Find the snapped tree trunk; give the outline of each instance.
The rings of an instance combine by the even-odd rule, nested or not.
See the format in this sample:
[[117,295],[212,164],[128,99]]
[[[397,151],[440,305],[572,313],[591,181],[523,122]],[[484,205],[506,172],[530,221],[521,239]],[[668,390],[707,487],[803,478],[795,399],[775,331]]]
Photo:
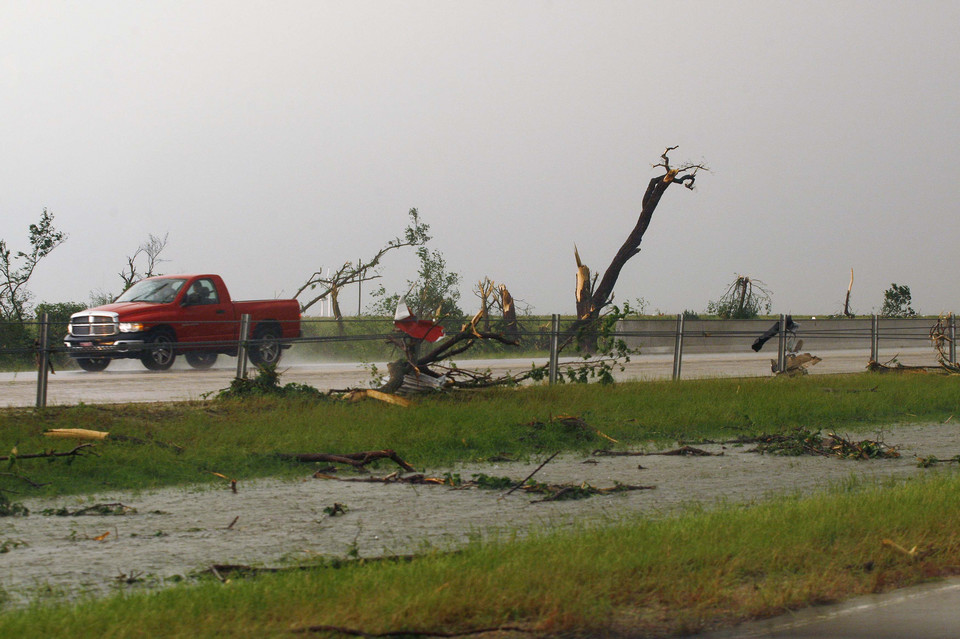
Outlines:
[[602,310],[612,301],[614,288],[625,264],[634,256],[640,252],[640,244],[650,224],[654,213],[663,195],[672,184],[682,184],[689,189],[693,188],[697,170],[706,168],[698,164],[689,164],[676,168],[671,168],[667,154],[678,147],[668,147],[661,157],[662,161],[655,166],[664,168],[665,173],[650,180],[641,202],[641,212],[633,229],[613,258],[600,280],[592,290],[586,285],[589,280],[589,271],[580,261],[577,254],[578,273],[577,282],[577,307],[578,319],[574,325],[574,329],[582,334],[586,330],[590,331],[599,318]]

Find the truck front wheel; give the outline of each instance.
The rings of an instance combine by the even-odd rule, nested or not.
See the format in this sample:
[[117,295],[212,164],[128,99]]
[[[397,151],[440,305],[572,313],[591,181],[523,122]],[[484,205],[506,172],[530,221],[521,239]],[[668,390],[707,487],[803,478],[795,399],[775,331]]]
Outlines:
[[278,362],[281,356],[280,333],[279,329],[275,327],[267,327],[262,329],[258,329],[254,336],[255,343],[251,344],[249,351],[249,358],[252,363],[257,366],[274,364]]
[[100,372],[106,369],[110,362],[110,358],[102,357],[96,358],[79,358],[75,360],[78,366],[83,370],[89,372]]
[[175,346],[175,339],[173,335],[166,331],[159,331],[150,336],[147,340],[143,351],[141,355],[141,361],[146,368],[153,371],[160,371],[169,369],[172,365],[176,357]]
[[214,352],[189,352],[184,355],[187,362],[192,368],[200,370],[206,370],[212,367],[215,363],[218,357],[218,354]]

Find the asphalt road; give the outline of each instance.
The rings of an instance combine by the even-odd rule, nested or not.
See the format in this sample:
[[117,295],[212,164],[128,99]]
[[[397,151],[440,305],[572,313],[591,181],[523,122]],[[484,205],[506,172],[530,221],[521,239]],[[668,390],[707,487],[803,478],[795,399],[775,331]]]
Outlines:
[[794,613],[756,622],[747,623],[732,629],[701,635],[701,639],[954,639],[960,635],[960,579],[950,579],[884,594],[861,597],[842,604],[808,608]]
[[[180,357],[170,371],[156,372],[147,371],[135,360],[115,360],[105,372],[89,373],[77,370],[59,371],[48,377],[47,405],[154,402],[199,400],[228,386],[236,374],[236,359],[221,356],[218,366],[206,371],[192,370]],[[294,350],[281,359],[282,382],[304,383],[322,390],[369,387],[371,379],[370,371],[361,363],[306,362],[298,359]],[[692,354],[683,356],[681,378],[740,377],[769,377],[771,373],[771,353]],[[37,396],[37,374],[33,372],[0,373],[0,407],[23,407],[35,405]],[[674,358],[667,353],[634,357],[623,372],[615,371],[615,377],[620,381],[637,380],[670,379]],[[810,369],[811,374],[849,373],[863,371],[869,358],[867,351],[839,350],[814,353],[824,360]],[[495,359],[491,360],[460,360],[456,363],[462,368],[490,369],[494,374],[529,370],[531,363],[544,364],[545,359]],[[935,355],[931,347],[880,352],[880,361],[895,357],[904,364],[936,365]],[[381,372],[386,369],[385,363],[377,363]]]

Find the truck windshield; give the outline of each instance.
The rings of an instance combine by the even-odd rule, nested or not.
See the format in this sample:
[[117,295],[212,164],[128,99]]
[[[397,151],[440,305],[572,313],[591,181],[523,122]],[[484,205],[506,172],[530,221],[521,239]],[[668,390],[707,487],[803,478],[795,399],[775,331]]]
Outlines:
[[171,303],[187,279],[169,278],[164,279],[157,279],[143,280],[135,284],[116,299],[116,303],[125,302]]

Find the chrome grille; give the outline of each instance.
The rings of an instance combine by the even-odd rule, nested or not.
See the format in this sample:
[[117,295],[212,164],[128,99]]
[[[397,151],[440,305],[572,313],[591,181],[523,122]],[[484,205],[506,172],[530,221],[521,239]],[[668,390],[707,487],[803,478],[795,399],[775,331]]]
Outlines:
[[84,315],[72,317],[70,324],[70,335],[84,337],[109,336],[119,334],[118,325],[113,316],[101,315]]

